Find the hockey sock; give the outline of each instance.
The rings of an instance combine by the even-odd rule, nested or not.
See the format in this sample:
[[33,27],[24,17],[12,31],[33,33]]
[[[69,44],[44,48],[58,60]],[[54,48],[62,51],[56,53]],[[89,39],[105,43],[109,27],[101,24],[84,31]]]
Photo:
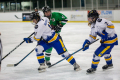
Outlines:
[[45,53],[45,60],[48,61],[50,60],[51,53]]
[[97,68],[98,65],[100,60],[100,57],[99,57],[94,54],[93,56],[92,65],[91,63],[91,68],[95,68],[93,69]]
[[37,58],[39,63],[44,63],[44,54],[42,52],[41,54],[37,54]]
[[[74,58],[72,57],[74,56],[71,56],[65,59],[72,65],[76,62]],[[62,57],[65,57],[63,54]]]
[[112,58],[111,54],[106,54],[104,57],[106,61],[106,63],[109,64],[107,65],[112,64]]

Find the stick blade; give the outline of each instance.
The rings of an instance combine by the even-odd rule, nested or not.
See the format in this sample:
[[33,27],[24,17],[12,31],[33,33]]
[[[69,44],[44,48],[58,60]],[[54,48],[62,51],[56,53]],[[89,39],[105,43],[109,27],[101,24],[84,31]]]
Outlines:
[[19,16],[13,15],[18,19],[23,19],[18,17]]
[[13,15],[17,18],[19,18],[15,15]]
[[12,64],[7,64],[7,67],[14,67],[16,65]]

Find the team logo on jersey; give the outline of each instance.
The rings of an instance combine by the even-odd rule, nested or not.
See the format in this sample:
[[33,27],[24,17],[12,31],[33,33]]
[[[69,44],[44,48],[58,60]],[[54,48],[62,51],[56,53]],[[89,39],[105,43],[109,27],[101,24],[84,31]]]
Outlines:
[[39,28],[38,27],[38,25],[35,25],[35,29]]
[[53,23],[55,20],[54,18],[50,20],[52,20]]

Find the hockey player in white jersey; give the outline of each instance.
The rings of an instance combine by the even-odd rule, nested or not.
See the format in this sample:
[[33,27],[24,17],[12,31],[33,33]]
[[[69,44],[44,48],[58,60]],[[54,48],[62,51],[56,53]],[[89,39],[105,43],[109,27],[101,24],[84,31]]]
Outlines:
[[[63,42],[60,38],[57,33],[55,33],[54,29],[53,31],[50,25],[47,21],[48,18],[44,17],[40,18],[40,16],[36,13],[34,14],[33,14],[31,18],[34,23],[36,23],[35,27],[34,28],[35,33],[33,37],[29,38],[24,38],[24,41],[26,41],[26,43],[32,43],[33,41],[37,41],[38,43],[36,49],[35,48],[37,58],[40,65],[41,66],[45,66],[44,59],[44,54],[43,52],[52,47],[57,51],[57,53],[63,57],[66,57],[70,55],[66,50],[66,48]],[[80,70],[80,66],[78,65],[73,57],[73,56],[67,58],[66,59],[70,64],[74,66],[74,69],[75,71]],[[45,68],[43,68],[39,67],[38,70],[40,72],[45,71]]]
[[96,40],[97,35],[101,37],[101,44],[96,50],[93,55],[92,64],[91,63],[91,68],[87,70],[87,73],[91,73],[95,71],[96,71],[98,65],[100,61],[100,57],[104,56],[104,57],[106,61],[106,65],[103,66],[102,69],[105,70],[113,67],[112,58],[111,54],[110,53],[114,46],[114,45],[118,45],[118,40],[117,35],[114,28],[115,28],[111,21],[104,19],[105,18],[100,19],[99,16],[98,12],[96,10],[92,10],[88,13],[88,17],[89,25],[91,26],[91,30],[88,40],[87,38],[83,44],[83,45],[84,50],[83,51],[87,50],[89,47],[90,46],[86,47],[84,46],[88,44],[89,44],[94,41]]

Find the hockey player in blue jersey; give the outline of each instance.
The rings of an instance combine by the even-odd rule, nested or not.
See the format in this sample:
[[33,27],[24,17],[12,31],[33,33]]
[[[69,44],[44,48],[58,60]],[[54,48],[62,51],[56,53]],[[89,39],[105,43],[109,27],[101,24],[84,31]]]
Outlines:
[[[63,42],[60,37],[59,37],[57,33],[55,33],[54,29],[53,31],[49,23],[47,22],[49,22],[47,17],[43,17],[41,18],[38,13],[33,13],[31,16],[32,21],[36,24],[34,28],[35,33],[33,37],[29,38],[24,38],[24,41],[26,41],[26,43],[32,43],[33,41],[37,41],[38,43],[36,49],[35,48],[37,58],[40,65],[41,66],[45,66],[44,59],[44,54],[43,52],[52,47],[57,51],[57,53],[63,57],[66,57],[70,55],[67,51],[65,46]],[[78,65],[73,57],[74,56],[71,56],[67,58],[66,59],[70,64],[74,66],[74,69],[75,71],[80,70],[80,66]],[[39,67],[38,70],[40,72],[45,71],[45,68]]]
[[114,46],[117,45],[118,45],[118,40],[117,35],[114,28],[115,28],[111,21],[107,20],[103,18],[101,18],[103,19],[99,18],[99,15],[97,11],[95,10],[91,10],[88,14],[88,21],[91,28],[91,30],[88,40],[87,38],[83,44],[84,51],[90,48],[88,47],[90,46],[86,47],[84,46],[87,45],[96,40],[97,35],[101,37],[101,44],[96,50],[93,55],[92,64],[91,63],[91,68],[87,70],[87,73],[91,73],[95,71],[96,71],[98,65],[100,61],[100,57],[103,57],[104,56],[106,63],[107,64],[102,67],[103,70],[108,69],[113,67],[112,58],[111,54],[110,53]]

